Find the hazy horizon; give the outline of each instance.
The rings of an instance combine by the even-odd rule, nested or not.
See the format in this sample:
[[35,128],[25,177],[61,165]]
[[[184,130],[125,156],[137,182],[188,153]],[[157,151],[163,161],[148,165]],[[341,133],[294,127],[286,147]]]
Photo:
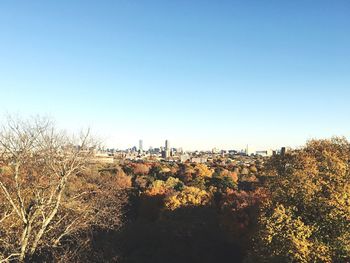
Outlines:
[[104,141],[106,146],[122,149],[138,145],[138,140],[143,139],[145,148],[162,146],[167,138],[173,147],[182,147],[186,150],[209,150],[215,148],[242,150],[248,144],[251,149],[261,150],[285,146],[298,147],[313,138],[328,138],[334,136],[349,136],[350,124],[347,120],[350,110],[348,100],[350,96],[350,1],[249,1],[178,1],[174,2],[150,1],[122,1],[62,1],[58,2],[34,1],[29,2],[5,1],[0,4],[0,87],[2,98],[0,105],[1,119],[5,113],[24,115],[41,115],[53,118],[58,126],[74,132],[81,128],[89,127]]

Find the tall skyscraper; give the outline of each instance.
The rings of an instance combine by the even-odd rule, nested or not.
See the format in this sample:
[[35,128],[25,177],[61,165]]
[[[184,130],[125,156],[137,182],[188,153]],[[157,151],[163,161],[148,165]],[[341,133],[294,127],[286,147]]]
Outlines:
[[169,140],[166,140],[165,143],[165,149],[170,149],[170,144]]
[[170,144],[168,140],[166,140],[165,143],[165,148],[163,152],[162,153],[162,157],[166,159],[170,157],[171,155]]
[[143,151],[143,140],[139,140],[139,150],[141,154]]
[[286,152],[286,147],[282,147],[280,153],[281,156],[284,156]]

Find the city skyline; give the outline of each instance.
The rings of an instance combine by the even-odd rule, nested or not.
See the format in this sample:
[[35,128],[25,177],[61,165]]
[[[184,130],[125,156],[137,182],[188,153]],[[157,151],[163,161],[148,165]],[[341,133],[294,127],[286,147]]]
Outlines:
[[[105,150],[109,149],[110,150],[115,150],[122,151],[133,150],[138,152],[142,154],[142,153],[154,150],[156,149],[165,151],[174,149],[189,152],[201,151],[206,152],[212,152],[216,150],[221,151],[221,150],[228,151],[236,151],[241,153],[245,152],[246,153],[252,153],[269,150],[279,151],[281,148],[285,148],[287,146],[283,146],[276,148],[260,148],[256,149],[248,144],[242,148],[236,147],[222,148],[215,147],[209,148],[202,144],[202,148],[196,149],[195,148],[191,149],[185,149],[180,145],[171,146],[170,141],[171,140],[165,139],[163,143],[164,144],[160,143],[151,145],[144,145],[144,140],[139,138],[137,147],[136,143],[123,148],[115,146],[101,144],[101,148]],[[292,148],[288,146],[287,148]],[[294,148],[299,148],[298,146]]]
[[350,110],[348,99],[350,95],[350,15],[350,1],[278,1],[262,2],[222,1],[218,3],[210,1],[146,1],[106,1],[99,3],[94,1],[22,2],[14,0],[0,3],[0,88],[2,99],[0,105],[1,121],[6,112],[12,114],[49,116],[62,128],[72,132],[88,127],[109,147],[126,148],[131,145],[137,145],[138,138],[143,138],[145,146],[160,146],[167,137],[173,145],[192,150],[209,150],[215,147],[225,149],[244,149],[247,144],[256,149],[277,149],[283,146],[299,147],[309,139],[342,136],[349,138],[350,124],[347,120]]

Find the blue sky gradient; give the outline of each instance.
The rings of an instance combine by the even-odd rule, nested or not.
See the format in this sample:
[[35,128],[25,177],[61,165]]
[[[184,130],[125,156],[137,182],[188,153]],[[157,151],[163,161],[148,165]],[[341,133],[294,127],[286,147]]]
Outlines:
[[0,2],[0,88],[1,94],[0,113],[14,113],[22,115],[48,115],[55,119],[59,126],[74,131],[82,127],[90,126],[111,147],[123,148],[137,145],[138,139],[143,139],[145,146],[159,146],[168,138],[173,146],[181,146],[187,149],[210,149],[214,147],[229,149],[241,149],[247,144],[256,149],[274,148],[286,145],[299,147],[309,138],[329,137],[335,135],[349,136],[350,126],[350,2],[346,0],[328,1],[319,0],[281,1],[193,1],[143,1],[137,0],[85,1],[26,1],[6,0]]

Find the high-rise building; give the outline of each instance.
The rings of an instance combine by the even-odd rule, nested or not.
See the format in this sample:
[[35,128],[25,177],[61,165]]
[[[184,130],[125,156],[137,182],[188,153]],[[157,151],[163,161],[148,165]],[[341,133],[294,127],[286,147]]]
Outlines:
[[162,152],[162,157],[166,159],[170,157],[171,155],[170,144],[168,140],[166,140],[165,143],[165,148]]
[[139,152],[142,153],[143,151],[143,140],[139,140]]
[[283,156],[285,155],[286,151],[286,147],[282,147],[280,151],[280,155]]
[[170,151],[170,144],[169,140],[166,140],[165,143],[165,147],[166,151],[168,148]]

